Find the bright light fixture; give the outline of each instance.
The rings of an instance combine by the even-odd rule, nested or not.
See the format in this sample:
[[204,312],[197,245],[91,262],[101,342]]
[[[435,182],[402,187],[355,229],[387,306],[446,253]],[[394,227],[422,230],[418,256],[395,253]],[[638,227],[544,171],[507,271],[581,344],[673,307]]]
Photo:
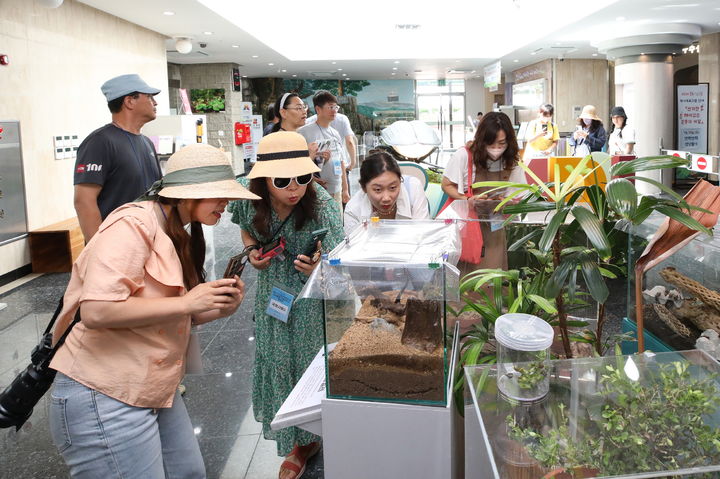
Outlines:
[[258,55],[252,55],[252,58],[258,58]]
[[206,35],[211,35],[214,33],[211,31],[204,31],[203,34]]
[[176,49],[179,53],[184,54],[189,54],[192,50],[192,44],[191,40],[187,38],[182,37],[176,39],[175,44]]
[[274,63],[270,62],[272,63],[268,63],[268,66],[274,66]]
[[286,69],[282,69],[281,72],[287,72],[287,70]]
[[170,16],[176,15],[175,14],[175,12],[171,11],[165,11],[164,10],[163,15]]
[[232,45],[232,48],[239,48],[239,45]]
[[63,4],[63,0],[37,0],[37,3],[42,6],[46,8],[52,8],[50,9],[56,8]]
[[396,61],[395,59],[394,64],[399,64],[400,63],[397,59]]
[[513,62],[517,63],[518,61],[519,63],[519,59],[514,59]]

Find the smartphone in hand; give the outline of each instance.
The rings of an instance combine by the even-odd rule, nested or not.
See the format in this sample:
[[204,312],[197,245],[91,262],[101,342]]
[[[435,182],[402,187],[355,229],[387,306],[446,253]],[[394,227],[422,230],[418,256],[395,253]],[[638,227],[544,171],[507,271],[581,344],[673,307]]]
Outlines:
[[320,248],[319,250],[318,242],[323,241],[328,231],[328,228],[323,228],[312,232],[312,236],[310,242],[306,246],[302,254],[312,259],[314,263],[316,260],[316,254],[319,259]]
[[241,277],[243,271],[248,259],[248,254],[244,252],[230,258],[222,278],[233,278],[236,276]]

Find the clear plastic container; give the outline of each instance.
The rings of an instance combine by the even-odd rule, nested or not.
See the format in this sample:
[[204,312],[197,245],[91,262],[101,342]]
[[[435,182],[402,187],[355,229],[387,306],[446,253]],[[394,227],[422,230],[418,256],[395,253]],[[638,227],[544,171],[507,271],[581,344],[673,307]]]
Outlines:
[[517,313],[510,313],[500,316],[495,323],[495,336],[497,343],[497,382],[499,391],[509,398],[520,401],[533,401],[543,398],[549,391],[549,369],[550,349],[554,336],[554,330],[547,322],[533,315]]

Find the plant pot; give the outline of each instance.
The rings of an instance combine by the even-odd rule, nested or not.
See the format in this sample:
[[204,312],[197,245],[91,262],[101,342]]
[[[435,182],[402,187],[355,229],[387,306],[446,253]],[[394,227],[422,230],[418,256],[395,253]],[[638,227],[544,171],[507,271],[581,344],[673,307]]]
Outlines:
[[569,469],[563,468],[559,468],[552,471],[543,476],[543,479],[571,479],[594,478],[599,474],[599,470],[592,468],[579,466]]

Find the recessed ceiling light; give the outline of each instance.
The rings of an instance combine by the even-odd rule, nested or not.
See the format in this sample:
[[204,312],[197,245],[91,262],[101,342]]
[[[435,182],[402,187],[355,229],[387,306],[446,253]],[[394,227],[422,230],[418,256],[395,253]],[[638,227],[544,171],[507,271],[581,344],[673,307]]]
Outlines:
[[393,76],[397,74],[394,72],[390,74],[393,75]]
[[347,74],[343,73],[342,76],[347,76]]
[[517,63],[518,61],[519,63],[519,59],[514,59],[513,62]]
[[239,48],[239,45],[232,45],[232,48]]
[[287,70],[286,69],[282,69],[281,72],[287,72]]
[[394,60],[394,64],[399,64],[400,62],[396,60],[395,62]]
[[343,69],[342,68],[338,68],[337,71],[343,71]]
[[645,53],[643,52],[641,52],[641,55],[645,55]]
[[592,56],[595,57],[599,55],[597,53],[593,53]]
[[258,55],[252,55],[252,58],[258,58]]
[[535,54],[536,56],[536,51],[535,53],[534,51],[529,54],[534,56]]
[[171,11],[165,11],[164,10],[163,15],[170,16],[176,15],[175,14],[175,12]]
[[624,21],[627,19],[623,16],[617,16],[615,20],[619,22]]
[[332,61],[331,64],[333,64],[333,65],[337,63],[336,61]]
[[242,78],[247,78],[247,75],[242,75]]
[[394,70],[395,70],[399,69],[396,67],[391,68]]
[[293,74],[292,77],[297,77],[297,74]]
[[211,35],[214,33],[211,31],[204,31],[203,33],[206,35]]
[[274,63],[270,62],[272,63],[268,63],[268,66],[274,66]]

